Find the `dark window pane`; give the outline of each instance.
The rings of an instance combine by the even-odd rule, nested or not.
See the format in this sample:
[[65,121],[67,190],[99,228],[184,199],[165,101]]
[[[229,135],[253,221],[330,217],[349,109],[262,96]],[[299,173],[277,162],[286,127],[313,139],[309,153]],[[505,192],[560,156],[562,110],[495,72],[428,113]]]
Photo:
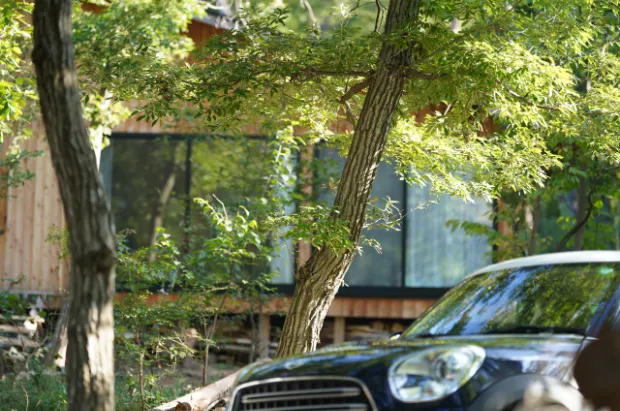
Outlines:
[[491,263],[490,249],[486,237],[478,236],[468,236],[460,229],[454,231],[445,224],[450,220],[469,221],[491,226],[492,222],[488,214],[491,208],[489,203],[478,201],[472,204],[446,195],[441,197],[437,203],[428,203],[434,199],[427,187],[411,186],[407,188],[408,212],[406,218],[407,236],[406,287],[451,287],[473,271]]
[[179,245],[182,244],[184,231],[183,226],[183,219],[185,204],[185,163],[186,143],[182,141],[172,141],[163,138],[155,140],[121,140],[113,139],[108,147],[102,153],[101,168],[109,195],[117,233],[124,230],[132,230],[133,234],[128,237],[129,246],[133,248],[148,246],[153,237],[155,227],[163,227]]
[[[248,138],[215,138],[193,141],[191,197],[207,200],[219,208],[219,200],[226,205],[228,212],[235,213],[240,205],[252,210],[266,194],[266,188],[270,178],[275,178],[272,149],[265,140]],[[277,250],[272,261],[269,265],[264,261],[244,267],[245,274],[252,275],[272,271],[280,272],[273,279],[274,283],[292,283],[294,266],[294,248],[291,241],[281,240],[277,245]],[[211,238],[214,234],[212,224],[204,214],[199,205],[192,202],[190,237],[192,249],[200,248],[202,239]],[[294,161],[290,163],[291,190],[294,188]],[[295,208],[291,204],[286,206],[289,213]],[[291,193],[282,191],[281,196],[287,196]]]
[[[101,172],[107,194],[111,201],[117,231],[130,229],[133,233],[128,237],[129,247],[136,248],[148,246],[155,226],[162,226],[180,248],[188,238],[190,250],[200,250],[202,240],[215,236],[212,225],[193,198],[203,198],[219,206],[219,201],[223,202],[230,212],[235,212],[240,205],[251,209],[264,194],[269,176],[273,176],[272,153],[265,140],[242,138],[211,138],[192,142],[192,169],[186,171],[186,159],[187,143],[183,141],[170,141],[162,137],[155,139],[112,139],[111,144],[102,151]],[[291,240],[278,240],[277,250],[271,263],[254,264],[243,267],[246,275],[271,271],[278,272],[272,282],[289,284],[293,282],[294,258],[294,246]],[[288,172],[289,190],[283,189],[280,195],[289,197],[295,185],[295,160],[291,159]],[[186,179],[190,170],[191,174],[189,229],[186,230]],[[294,205],[292,201],[286,207],[287,212],[294,212]]]
[[[357,254],[345,278],[345,283],[352,286],[387,286],[398,287],[402,286],[403,266],[402,255],[403,235],[402,231],[374,229],[363,232],[365,236],[376,239],[381,245],[382,249],[381,255],[371,247],[364,247],[362,256]],[[371,197],[378,199],[375,204],[381,208],[384,204],[385,197],[389,197],[403,206],[404,184],[395,173],[393,167],[383,162],[379,167],[372,191]],[[336,178],[339,178],[339,173],[344,165],[344,159],[338,155],[334,149],[321,148],[319,158],[332,165],[330,173],[337,173]],[[334,195],[323,186],[319,199],[326,201],[329,205],[333,204]]]
[[536,332],[543,328],[573,329],[580,333],[586,333],[593,322],[597,324],[609,323],[618,308],[609,305],[610,301],[617,305],[614,296],[620,284],[620,264],[571,264],[565,265],[530,267],[492,272],[474,276],[453,289],[435,306],[420,317],[404,335],[408,337],[423,334],[437,334],[460,335],[488,333],[515,333]]

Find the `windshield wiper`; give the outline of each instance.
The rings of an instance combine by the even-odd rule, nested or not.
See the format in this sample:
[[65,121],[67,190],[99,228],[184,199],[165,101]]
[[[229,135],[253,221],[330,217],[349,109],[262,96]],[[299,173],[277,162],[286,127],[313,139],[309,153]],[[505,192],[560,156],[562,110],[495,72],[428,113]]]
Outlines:
[[546,333],[557,334],[574,334],[584,336],[587,334],[581,329],[577,328],[566,327],[544,326],[526,325],[528,326],[518,326],[510,328],[498,329],[482,332],[482,334],[542,334]]

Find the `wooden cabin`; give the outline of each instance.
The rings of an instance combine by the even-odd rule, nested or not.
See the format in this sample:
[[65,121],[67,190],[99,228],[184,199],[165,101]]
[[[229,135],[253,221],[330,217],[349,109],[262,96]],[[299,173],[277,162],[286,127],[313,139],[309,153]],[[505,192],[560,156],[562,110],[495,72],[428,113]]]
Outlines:
[[[381,255],[370,248],[357,257],[349,272],[347,286],[341,288],[329,311],[325,329],[324,342],[351,340],[371,335],[381,336],[402,330],[431,305],[449,288],[471,271],[490,262],[486,240],[468,237],[444,226],[449,219],[468,219],[492,224],[487,214],[491,205],[483,203],[466,204],[459,200],[446,198],[440,203],[425,209],[410,211],[431,198],[428,190],[418,187],[409,187],[397,177],[388,164],[383,164],[379,169],[372,196],[382,197],[389,196],[400,203],[408,212],[400,231],[378,231],[373,234],[384,246]],[[182,242],[179,226],[198,217],[189,202],[189,198],[209,195],[209,190],[220,190],[224,195],[227,188],[219,186],[212,169],[201,167],[210,152],[213,159],[232,151],[238,140],[217,140],[217,147],[207,140],[195,141],[185,135],[183,129],[165,130],[132,118],[115,127],[110,137],[110,145],[102,151],[100,168],[113,211],[117,230],[132,229],[141,231],[131,239],[137,245],[143,245],[146,240],[150,208],[145,202],[153,193],[147,191],[152,190],[163,164],[167,164],[171,140],[182,148],[173,150],[181,159],[174,170],[175,179],[167,214],[163,217],[163,226]],[[24,167],[37,175],[22,187],[11,190],[8,198],[0,199],[0,272],[3,278],[16,280],[23,275],[23,280],[12,285],[11,292],[49,297],[49,301],[57,301],[67,288],[69,271],[67,262],[60,259],[58,245],[49,240],[50,233],[66,228],[59,191],[44,133],[39,122],[34,122],[32,137],[21,144],[28,150],[44,150],[44,156],[24,161]],[[274,259],[281,273],[274,281],[281,297],[273,299],[263,311],[261,333],[263,340],[272,338],[292,295],[296,262],[290,252]],[[187,34],[197,43],[221,30],[214,19],[192,22]],[[332,150],[319,146],[309,155],[332,159],[335,167],[342,167],[344,161]],[[311,251],[308,245],[291,245],[305,259]],[[228,308],[233,312],[239,309],[239,302],[231,302]],[[169,295],[154,295],[153,299],[174,298]],[[329,201],[330,192],[317,193]],[[10,284],[5,280],[1,286],[6,289]]]

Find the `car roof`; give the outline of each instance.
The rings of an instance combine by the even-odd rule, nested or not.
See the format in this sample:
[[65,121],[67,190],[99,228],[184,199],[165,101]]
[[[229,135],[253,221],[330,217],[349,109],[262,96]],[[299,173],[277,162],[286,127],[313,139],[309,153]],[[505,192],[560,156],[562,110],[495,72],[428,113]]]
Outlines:
[[484,273],[501,270],[544,265],[573,264],[596,263],[620,263],[620,251],[572,251],[570,252],[563,252],[544,254],[513,259],[487,266],[476,271],[469,275],[469,277]]

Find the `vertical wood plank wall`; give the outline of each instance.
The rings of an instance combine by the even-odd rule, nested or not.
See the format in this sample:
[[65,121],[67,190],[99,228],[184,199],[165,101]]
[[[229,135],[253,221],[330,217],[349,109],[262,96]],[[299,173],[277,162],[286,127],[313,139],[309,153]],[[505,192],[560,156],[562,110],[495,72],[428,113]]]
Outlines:
[[[6,231],[8,200],[8,198],[4,197],[0,197],[0,280],[3,276],[3,266],[5,259]],[[5,154],[4,152],[6,147],[8,147],[10,143],[10,138],[5,137],[5,138],[2,144],[0,144],[0,159],[3,159]],[[3,177],[8,173],[8,169],[0,168],[0,176]]]
[[[47,240],[53,226],[60,230],[65,229],[65,221],[57,181],[42,128],[39,124],[34,123],[32,137],[19,144],[23,148],[31,151],[42,150],[46,153],[42,156],[25,160],[22,166],[37,176],[18,188],[9,189],[8,198],[0,200],[0,228],[4,229],[4,234],[0,235],[0,278],[16,280],[23,276],[23,280],[12,287],[13,290],[28,293],[57,295],[67,288],[68,274],[67,263],[59,260],[60,251],[56,243]],[[2,281],[1,288],[6,290],[9,286],[9,281]],[[2,150],[8,149],[8,144],[3,144]]]

